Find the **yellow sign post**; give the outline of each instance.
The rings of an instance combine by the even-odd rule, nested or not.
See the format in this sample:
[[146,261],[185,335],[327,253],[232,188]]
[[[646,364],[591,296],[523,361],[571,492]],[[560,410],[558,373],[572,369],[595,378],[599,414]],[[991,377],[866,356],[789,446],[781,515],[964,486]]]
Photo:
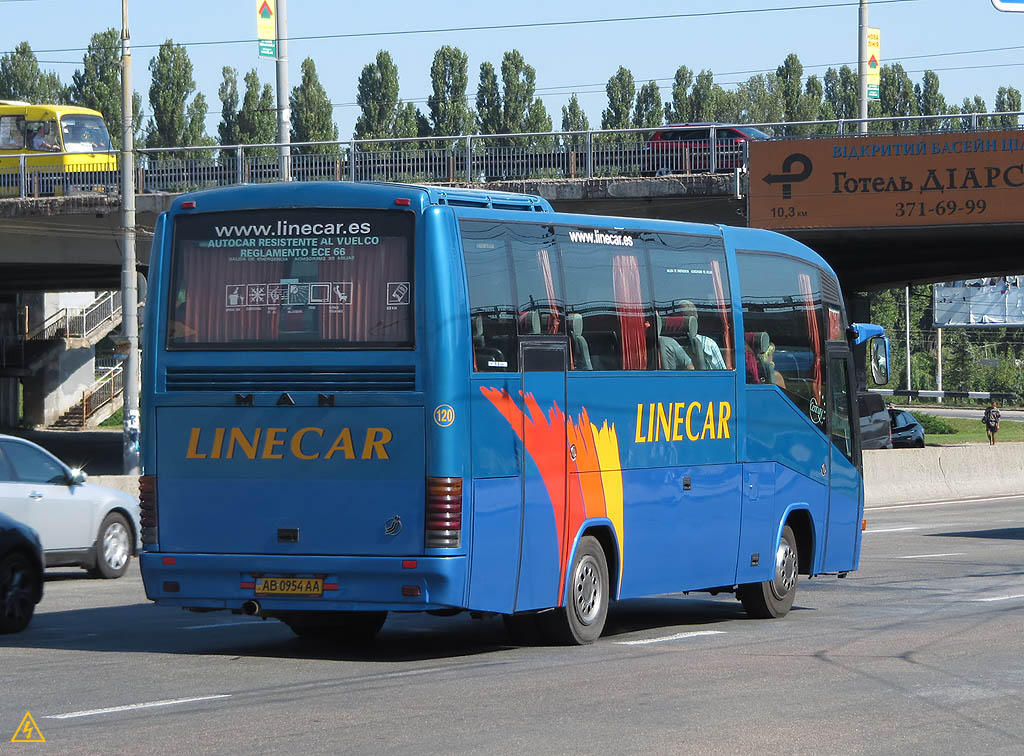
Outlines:
[[273,58],[277,56],[276,7],[276,0],[257,0],[257,27],[258,53],[260,57],[269,57]]
[[881,58],[880,51],[880,29],[868,27],[867,32],[868,39],[867,84],[867,92],[869,100],[879,100]]

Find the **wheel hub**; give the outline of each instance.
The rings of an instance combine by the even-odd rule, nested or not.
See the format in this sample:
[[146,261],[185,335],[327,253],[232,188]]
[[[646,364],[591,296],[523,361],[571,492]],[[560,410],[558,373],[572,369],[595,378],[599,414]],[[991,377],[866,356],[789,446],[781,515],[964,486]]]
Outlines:
[[124,525],[118,522],[110,525],[104,534],[103,547],[104,560],[109,567],[114,570],[120,570],[128,560],[130,549],[128,532]]
[[573,604],[575,613],[580,622],[585,625],[591,624],[597,617],[601,611],[604,598],[598,566],[594,557],[588,554],[577,564],[573,577]]
[[791,544],[784,537],[780,542],[776,556],[776,569],[774,578],[771,583],[771,590],[776,599],[783,600],[796,586],[798,568],[797,555]]

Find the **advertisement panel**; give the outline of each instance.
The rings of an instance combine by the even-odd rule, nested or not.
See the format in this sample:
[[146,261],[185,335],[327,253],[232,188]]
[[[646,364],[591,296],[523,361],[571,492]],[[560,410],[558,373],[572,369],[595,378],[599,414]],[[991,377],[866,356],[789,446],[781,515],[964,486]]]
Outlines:
[[276,0],[257,0],[257,27],[258,53],[260,57],[276,57],[277,53],[276,8]]
[[880,42],[880,29],[868,27],[867,31],[868,45],[868,54],[867,91],[869,100],[880,100],[880,73],[881,65]]
[[1024,274],[934,284],[933,291],[934,323],[936,327],[991,327],[1024,326]]
[[1024,222],[1024,134],[1019,131],[991,131],[983,132],[769,141],[749,142],[749,225],[772,229],[919,227]]

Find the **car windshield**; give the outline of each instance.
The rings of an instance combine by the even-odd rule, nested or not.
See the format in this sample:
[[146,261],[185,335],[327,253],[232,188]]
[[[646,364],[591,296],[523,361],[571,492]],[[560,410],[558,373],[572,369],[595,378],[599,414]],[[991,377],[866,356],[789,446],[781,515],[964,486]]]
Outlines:
[[753,127],[738,127],[737,130],[745,134],[748,138],[758,140],[771,139],[771,136],[766,133],[765,132]]
[[61,124],[66,152],[100,152],[112,150],[108,131],[102,118],[91,115],[66,115],[61,118]]

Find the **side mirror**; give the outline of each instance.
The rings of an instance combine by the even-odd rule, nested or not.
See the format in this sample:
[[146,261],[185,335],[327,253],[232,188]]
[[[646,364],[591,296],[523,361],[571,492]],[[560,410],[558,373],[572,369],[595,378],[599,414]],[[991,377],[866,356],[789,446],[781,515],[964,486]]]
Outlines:
[[890,343],[886,336],[872,338],[869,343],[870,351],[870,363],[872,378],[876,385],[884,385],[889,382],[889,373]]
[[69,480],[69,485],[71,486],[84,484],[87,479],[87,475],[84,470],[77,468],[72,468]]

